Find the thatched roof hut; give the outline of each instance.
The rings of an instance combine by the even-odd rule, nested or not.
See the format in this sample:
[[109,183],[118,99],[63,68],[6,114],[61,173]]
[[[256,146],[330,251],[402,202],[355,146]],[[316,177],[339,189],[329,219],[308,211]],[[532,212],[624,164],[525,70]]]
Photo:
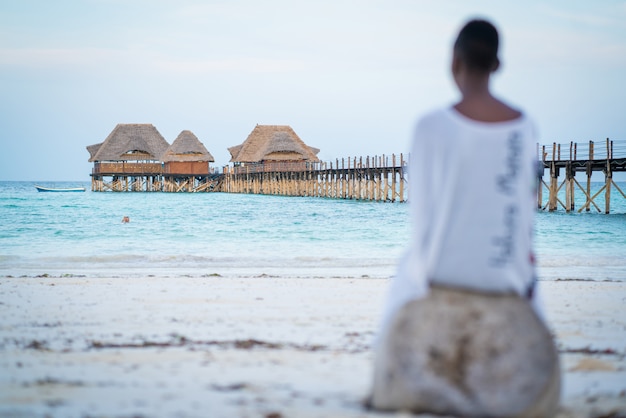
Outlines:
[[242,144],[228,148],[231,155],[231,162],[240,163],[257,163],[267,161],[298,161],[315,162],[319,161],[317,155],[320,150],[306,145],[299,137],[289,125],[257,125]]
[[87,146],[90,156],[89,162],[106,161],[159,161],[164,153],[168,148],[169,144],[152,124],[118,124],[109,135],[102,143]]
[[214,158],[211,154],[193,133],[188,130],[183,130],[178,136],[172,144],[167,149],[161,158],[163,162],[214,162]]

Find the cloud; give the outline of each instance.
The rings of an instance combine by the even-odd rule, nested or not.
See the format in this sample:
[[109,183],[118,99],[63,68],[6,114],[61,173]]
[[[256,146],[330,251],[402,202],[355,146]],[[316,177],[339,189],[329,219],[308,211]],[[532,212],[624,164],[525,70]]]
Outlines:
[[306,68],[306,63],[300,60],[292,59],[246,57],[220,58],[213,59],[205,58],[194,59],[184,58],[179,59],[171,55],[154,53],[142,50],[128,50],[97,48],[23,48],[15,49],[5,48],[0,50],[0,67],[27,70],[45,71],[98,72],[133,74],[149,70],[149,72],[159,71],[166,75],[181,75],[226,72],[269,73],[280,73],[298,71]]
[[129,51],[125,51],[113,49],[97,48],[4,48],[0,50],[0,66],[21,69],[33,69],[41,71],[52,70],[69,70],[73,71],[114,66],[116,64],[125,61],[132,61],[133,53]]
[[553,5],[545,4],[540,4],[540,11],[553,19],[560,22],[561,24],[566,23],[578,28],[591,27],[605,31],[609,27],[619,28],[624,31],[623,24],[626,19],[626,2],[606,2],[588,3],[587,7],[584,6],[576,11],[576,6],[569,8],[558,8]]
[[293,72],[306,69],[306,64],[302,61],[290,59],[251,58],[237,58],[193,60],[177,60],[165,57],[155,59],[155,66],[160,69],[171,74],[202,74],[218,72],[273,73]]

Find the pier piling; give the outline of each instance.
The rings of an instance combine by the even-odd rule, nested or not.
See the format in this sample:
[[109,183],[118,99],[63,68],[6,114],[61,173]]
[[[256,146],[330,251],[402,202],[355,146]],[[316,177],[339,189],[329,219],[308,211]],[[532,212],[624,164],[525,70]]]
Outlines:
[[232,193],[243,193],[319,197],[339,199],[398,202],[407,201],[406,168],[404,156],[401,154],[398,159],[394,153],[390,160],[388,156],[376,157],[353,157],[338,159],[334,162],[323,162],[309,163],[296,169],[286,164],[275,163],[268,166],[261,164],[251,164],[225,169],[224,180],[220,191]]
[[[626,196],[613,179],[613,172],[626,172],[626,141],[616,142],[606,138],[606,153],[599,153],[593,141],[589,141],[586,154],[584,145],[573,142],[569,142],[569,154],[565,159],[561,158],[561,144],[553,143],[551,153],[547,152],[544,144],[541,148],[541,154],[538,158],[542,167],[538,177],[537,204],[539,209],[543,210],[556,211],[561,207],[567,212],[576,212],[575,197],[576,186],[585,195],[585,203],[577,210],[578,214],[583,211],[589,212],[592,206],[599,212],[603,212],[596,200],[600,195],[604,193],[604,213],[609,215],[611,208],[611,191],[614,187],[625,199]],[[604,183],[601,188],[592,195],[592,177],[593,173],[604,173]],[[586,176],[586,187],[582,186],[576,179],[577,172],[583,172]],[[551,175],[549,185],[543,179],[543,172],[547,169]],[[548,191],[547,203],[543,204],[543,194],[544,188]],[[565,177],[563,181],[559,186],[559,177],[563,168]],[[565,189],[565,204],[561,199],[561,189]]]

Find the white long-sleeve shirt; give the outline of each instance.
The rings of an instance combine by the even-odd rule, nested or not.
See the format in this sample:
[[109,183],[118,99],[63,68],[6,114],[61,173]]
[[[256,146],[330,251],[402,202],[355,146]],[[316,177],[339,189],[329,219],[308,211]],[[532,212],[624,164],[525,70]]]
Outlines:
[[390,290],[386,316],[390,315],[405,303],[426,295],[429,283],[494,293],[514,293],[525,296],[532,292],[535,276],[532,248],[533,221],[535,212],[536,164],[536,133],[533,122],[524,115],[515,120],[492,123],[475,121],[448,107],[428,114],[421,119],[416,128],[411,149],[409,173],[409,197],[412,228],[410,247],[400,262]]

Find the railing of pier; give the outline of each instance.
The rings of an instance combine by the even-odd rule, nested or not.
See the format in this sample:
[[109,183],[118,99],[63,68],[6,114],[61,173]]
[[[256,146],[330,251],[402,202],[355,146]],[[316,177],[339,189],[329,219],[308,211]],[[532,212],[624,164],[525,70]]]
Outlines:
[[271,172],[286,172],[319,171],[341,169],[351,169],[368,168],[372,169],[381,168],[403,168],[407,163],[402,154],[398,156],[392,155],[357,157],[346,157],[332,161],[303,162],[297,161],[276,161],[253,163],[247,163],[224,168],[224,172],[229,172],[232,174],[247,174]]
[[537,149],[538,159],[546,162],[557,161],[588,161],[614,159],[626,159],[626,140],[612,140],[608,138],[606,140],[582,142],[580,143],[572,141],[568,143],[554,143],[547,145],[537,145]]

